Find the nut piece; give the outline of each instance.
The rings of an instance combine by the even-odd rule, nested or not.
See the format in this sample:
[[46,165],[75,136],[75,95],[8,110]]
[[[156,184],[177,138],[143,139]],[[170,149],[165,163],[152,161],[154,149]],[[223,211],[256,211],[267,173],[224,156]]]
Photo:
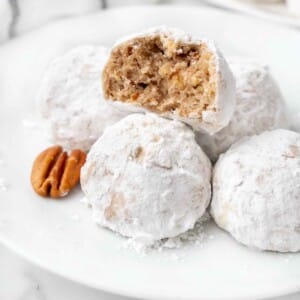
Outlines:
[[36,193],[43,197],[49,196],[53,198],[59,198],[67,195],[71,189],[75,187],[79,181],[81,168],[85,162],[86,158],[86,154],[80,150],[73,150],[68,157],[67,152],[64,152],[61,146],[54,146],[49,148],[48,148],[38,155],[33,164],[31,175],[31,183]]

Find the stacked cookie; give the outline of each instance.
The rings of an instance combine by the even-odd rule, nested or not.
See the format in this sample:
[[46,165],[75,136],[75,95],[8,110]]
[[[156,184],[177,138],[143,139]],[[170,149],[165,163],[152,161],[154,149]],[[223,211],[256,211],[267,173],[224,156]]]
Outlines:
[[[247,245],[269,250],[282,251],[298,251],[300,247],[300,213],[296,206],[300,203],[296,171],[300,173],[300,138],[298,134],[285,130],[272,131],[241,141],[246,136],[251,136],[267,130],[287,127],[285,106],[277,85],[270,75],[267,67],[255,62],[242,59],[230,59],[228,63],[212,41],[193,37],[179,30],[158,28],[120,40],[109,52],[100,47],[80,47],[60,58],[52,65],[47,73],[38,97],[42,113],[50,126],[53,140],[67,148],[78,147],[90,151],[81,173],[82,188],[93,209],[96,222],[125,236],[132,237],[150,244],[157,240],[178,235],[192,228],[205,211],[212,198],[211,209],[212,215],[219,226],[227,230],[238,240]],[[224,151],[216,165],[211,186],[212,165]],[[254,233],[258,227],[260,232],[257,238]]]

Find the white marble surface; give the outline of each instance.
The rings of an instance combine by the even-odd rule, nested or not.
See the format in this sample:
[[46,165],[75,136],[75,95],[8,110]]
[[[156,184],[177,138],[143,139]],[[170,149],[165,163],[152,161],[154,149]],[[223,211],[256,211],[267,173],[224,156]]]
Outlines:
[[[7,248],[0,244],[0,300],[68,300],[66,299],[78,300],[139,300],[136,299],[113,295],[92,289],[70,281],[50,273],[35,266],[18,256]],[[273,300],[300,300],[300,293],[296,294],[272,299]]]

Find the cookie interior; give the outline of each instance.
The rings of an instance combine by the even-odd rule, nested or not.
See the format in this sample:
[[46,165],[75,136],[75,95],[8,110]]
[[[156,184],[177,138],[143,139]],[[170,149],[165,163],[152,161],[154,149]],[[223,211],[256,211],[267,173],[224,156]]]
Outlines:
[[201,118],[203,110],[214,110],[214,104],[216,92],[216,71],[215,58],[214,54],[210,51],[205,43],[197,44],[193,44],[174,41],[166,36],[160,35],[151,36],[138,37],[125,42],[114,48],[103,72],[103,83],[104,95],[106,99],[139,105],[151,111],[158,113],[174,112],[181,117],[190,117]]

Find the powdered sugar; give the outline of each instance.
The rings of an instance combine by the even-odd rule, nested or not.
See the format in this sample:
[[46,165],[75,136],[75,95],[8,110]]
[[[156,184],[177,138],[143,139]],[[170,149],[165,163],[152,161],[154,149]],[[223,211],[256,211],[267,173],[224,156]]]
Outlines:
[[52,141],[68,149],[78,148],[84,150],[89,150],[90,147],[102,133],[105,128],[119,120],[127,114],[119,111],[107,105],[102,96],[100,79],[103,65],[106,59],[107,53],[107,49],[100,46],[81,46],[68,52],[51,63],[43,79],[37,98],[41,115],[47,121]]
[[260,135],[245,139],[235,144],[224,154],[220,158],[215,166],[213,182],[213,197],[211,205],[211,214],[218,225],[229,232],[240,242],[246,245],[266,250],[286,252],[292,252],[300,250],[300,145],[300,134],[291,131],[279,129],[265,132]]
[[168,39],[172,39],[175,42],[183,42],[189,44],[199,44],[203,42],[205,42],[212,51],[215,52],[217,51],[217,47],[213,41],[203,37],[197,37],[193,35],[191,35],[187,33],[181,29],[177,28],[169,27],[163,25],[155,27],[149,28],[138,33],[133,33],[125,36],[117,40],[115,44],[114,43],[114,47],[117,46],[122,43],[137,37],[145,37],[159,35],[167,37]]
[[211,190],[210,185],[211,165],[209,160],[195,141],[193,131],[182,123],[161,118],[153,114],[132,114],[107,129],[97,142],[93,145],[81,173],[81,182],[82,188],[93,208],[94,220],[101,225],[109,228],[126,236],[135,238],[145,244],[150,244],[163,238],[173,237],[194,227],[195,222],[203,215],[209,203]]
[[0,190],[5,191],[3,192],[7,192],[8,190],[9,185],[5,179],[4,178],[0,178]]
[[80,199],[80,202],[87,206],[90,206],[90,204],[87,198],[88,197],[84,197]]
[[155,243],[152,247],[154,249],[176,249],[181,248],[192,245],[199,245],[203,243],[206,239],[210,237],[205,232],[205,226],[204,228],[205,223],[209,221],[210,217],[208,213],[205,213],[195,224],[194,228],[187,231],[175,237],[162,240],[159,241]]
[[27,119],[23,119],[22,122],[23,127],[30,129],[35,129],[38,125],[38,124],[35,120],[29,119],[25,118]]
[[[137,239],[131,238],[127,239],[123,244],[122,247],[126,249],[131,249],[135,251],[141,255],[145,255],[151,251],[158,251],[160,252],[166,249],[177,249],[184,248],[190,246],[199,246],[203,244],[205,240],[210,239],[210,235],[205,234],[205,223],[210,220],[210,215],[206,212],[195,224],[194,228],[187,231],[175,237],[159,240],[149,245]],[[178,256],[177,258],[174,260],[178,260]]]
[[254,60],[240,57],[229,58],[229,64],[236,78],[236,98],[237,100],[235,112],[228,126],[213,135],[209,135],[196,133],[197,140],[209,157],[215,162],[219,155],[224,152],[235,142],[243,137],[261,133],[266,130],[281,128],[287,128],[288,126],[285,104],[277,84],[271,76],[267,66]]
[[76,213],[75,213],[70,216],[71,220],[76,221],[76,222],[80,221],[80,218],[78,214]]

